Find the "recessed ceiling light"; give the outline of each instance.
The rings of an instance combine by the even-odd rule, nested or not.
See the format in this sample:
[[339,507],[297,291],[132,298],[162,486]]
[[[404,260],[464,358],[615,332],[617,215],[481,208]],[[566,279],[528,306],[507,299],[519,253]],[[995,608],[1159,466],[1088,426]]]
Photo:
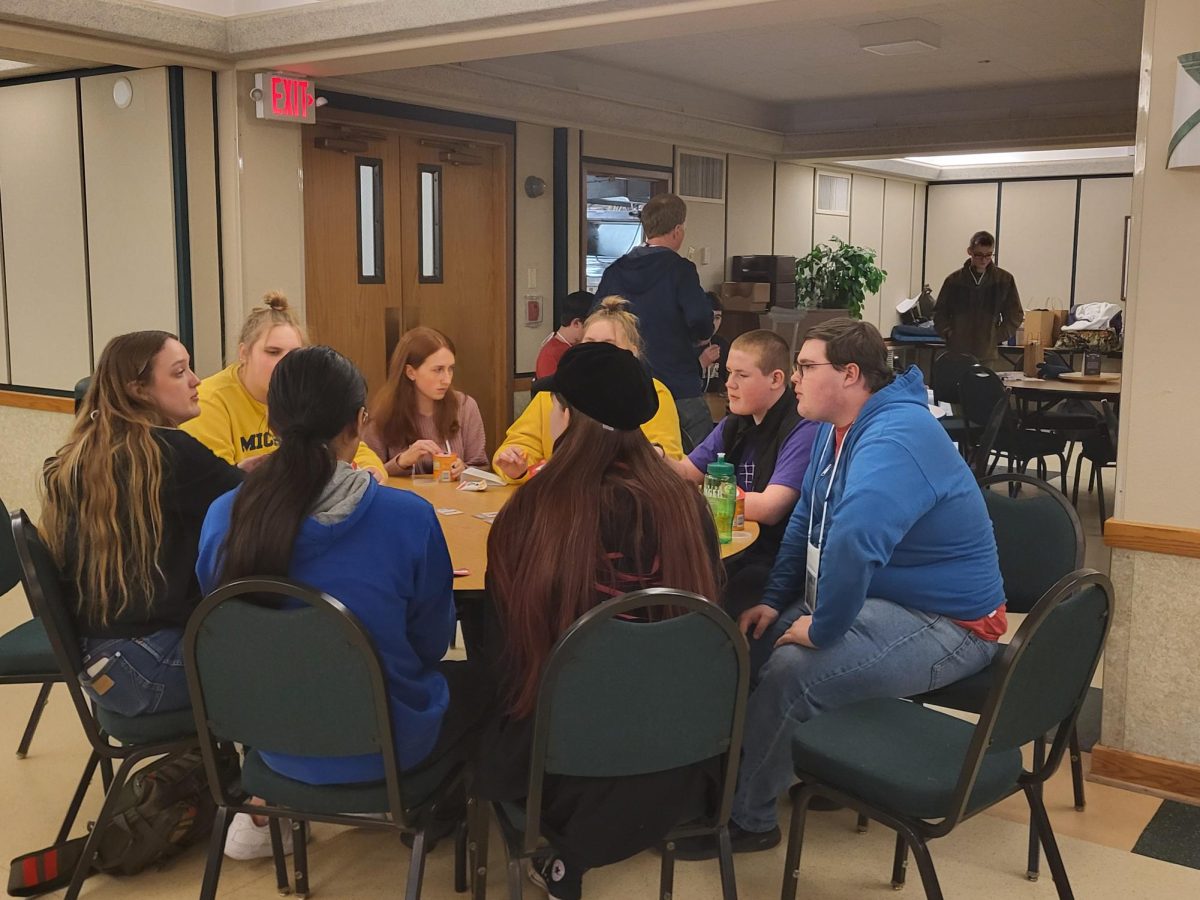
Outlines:
[[34,65],[28,62],[5,59],[0,59],[0,71],[13,70],[32,67]]
[[861,49],[878,55],[887,56],[909,55],[934,51],[940,48],[940,27],[923,19],[912,18],[868,24],[856,29]]

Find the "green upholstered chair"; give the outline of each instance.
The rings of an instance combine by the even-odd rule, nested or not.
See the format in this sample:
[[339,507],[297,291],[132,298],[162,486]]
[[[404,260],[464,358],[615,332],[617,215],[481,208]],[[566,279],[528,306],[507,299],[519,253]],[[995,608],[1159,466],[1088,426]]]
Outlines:
[[[727,828],[740,753],[749,680],[748,651],[744,637],[723,610],[696,594],[659,587],[623,594],[590,610],[558,639],[543,672],[534,717],[529,783],[525,804],[493,803],[507,847],[510,900],[522,897],[521,861],[548,851],[541,841],[541,815],[544,780],[547,775],[617,778],[659,772],[722,757],[722,781],[714,807],[699,821],[683,824],[668,833],[663,847],[659,897],[673,896],[674,841],[694,835],[717,834],[723,898],[736,900],[732,852]],[[655,607],[671,607],[681,614],[656,622],[629,621],[627,614]]]
[[[406,897],[415,900],[420,896],[427,848],[426,825],[464,781],[462,763],[425,766],[411,773],[403,772],[396,759],[387,687],[372,640],[354,615],[334,598],[285,578],[250,578],[234,581],[209,595],[194,612],[185,633],[184,653],[197,730],[211,788],[218,807],[201,896],[215,897],[228,826],[234,812],[249,812],[270,817],[278,886],[285,892],[288,886],[279,845],[278,819],[286,817],[293,820],[296,894],[308,895],[307,825],[310,820],[393,830],[413,836]],[[280,775],[263,762],[261,751],[314,757],[381,754],[385,778],[375,783],[312,786]],[[221,783],[218,743],[237,742],[246,748],[240,785]],[[456,890],[466,890],[466,836],[460,827],[456,848]],[[266,806],[248,806],[250,795],[265,800]],[[363,813],[387,814],[365,819]]]
[[110,766],[115,760],[120,762],[114,776],[105,779],[105,799],[84,848],[65,897],[70,900],[77,897],[88,874],[101,836],[111,819],[115,803],[135,767],[151,758],[195,748],[196,742],[190,710],[135,717],[127,717],[94,708],[77,678],[83,669],[81,645],[72,614],[62,591],[59,571],[24,512],[18,509],[11,516],[12,533],[26,595],[43,625],[62,677],[92,749],[55,843],[66,840],[97,766]]
[[[19,743],[16,755],[25,759],[53,684],[63,680],[43,625],[35,616],[0,635],[0,684],[41,684],[39,692]],[[20,582],[20,566],[10,530],[6,527],[0,535],[0,596],[10,591]],[[0,512],[7,521],[10,513],[0,500]]]
[[[893,886],[901,885],[907,848],[915,855],[927,898],[943,898],[926,842],[949,833],[961,822],[1020,790],[1024,792],[1060,898],[1074,897],[1039,790],[1059,765],[1098,662],[1112,619],[1112,584],[1095,570],[1078,570],[1060,580],[1035,607],[993,666],[992,682],[977,725],[906,700],[880,699],[853,704],[817,716],[795,729],[792,758],[802,786],[795,798],[781,900],[795,898],[807,808],[812,796],[821,796],[850,807],[896,830],[900,838],[893,867]],[[1055,729],[1048,756],[1024,769],[1020,747]]]

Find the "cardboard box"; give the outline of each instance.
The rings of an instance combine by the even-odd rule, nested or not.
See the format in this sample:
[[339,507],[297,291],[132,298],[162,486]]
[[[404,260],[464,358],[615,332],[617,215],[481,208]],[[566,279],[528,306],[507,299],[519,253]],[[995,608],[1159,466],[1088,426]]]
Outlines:
[[771,284],[771,293],[770,302],[772,307],[796,308],[797,302],[797,287],[794,281],[778,283]]
[[1037,340],[1029,341],[1028,339],[1024,345],[1023,362],[1023,373],[1025,377],[1034,378],[1039,376],[1038,365],[1044,361],[1044,348]]
[[1045,349],[1056,345],[1062,327],[1065,323],[1067,310],[1045,310],[1026,310],[1023,327],[1025,343],[1036,341]]
[[763,312],[770,306],[772,284],[757,282],[724,282],[718,292],[722,304],[725,310],[730,311]]

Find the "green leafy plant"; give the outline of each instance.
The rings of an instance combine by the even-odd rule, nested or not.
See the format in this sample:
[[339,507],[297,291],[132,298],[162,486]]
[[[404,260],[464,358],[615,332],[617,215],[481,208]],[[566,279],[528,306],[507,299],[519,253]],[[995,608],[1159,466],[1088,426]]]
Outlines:
[[796,261],[796,279],[798,300],[807,308],[845,309],[851,318],[861,319],[864,299],[868,293],[877,293],[888,273],[875,265],[876,253],[872,250],[852,245],[835,236],[830,238],[831,244],[818,244],[808,255]]

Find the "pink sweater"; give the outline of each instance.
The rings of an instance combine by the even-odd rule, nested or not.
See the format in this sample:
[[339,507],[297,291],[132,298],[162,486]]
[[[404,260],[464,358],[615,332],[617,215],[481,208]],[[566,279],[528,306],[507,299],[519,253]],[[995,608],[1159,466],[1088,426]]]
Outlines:
[[[467,465],[488,467],[490,461],[486,453],[484,427],[477,403],[473,398],[459,391],[454,391],[459,403],[458,418],[459,430],[449,441],[450,449]],[[371,421],[367,425],[362,439],[389,467],[389,475],[408,475],[413,473],[413,469],[394,470],[389,461],[408,448],[409,444],[397,445],[385,444],[375,422]],[[445,446],[446,441],[438,434],[433,417],[418,415],[417,422],[420,439],[432,440],[440,446]],[[424,457],[415,468],[418,475],[432,472],[432,457]]]

